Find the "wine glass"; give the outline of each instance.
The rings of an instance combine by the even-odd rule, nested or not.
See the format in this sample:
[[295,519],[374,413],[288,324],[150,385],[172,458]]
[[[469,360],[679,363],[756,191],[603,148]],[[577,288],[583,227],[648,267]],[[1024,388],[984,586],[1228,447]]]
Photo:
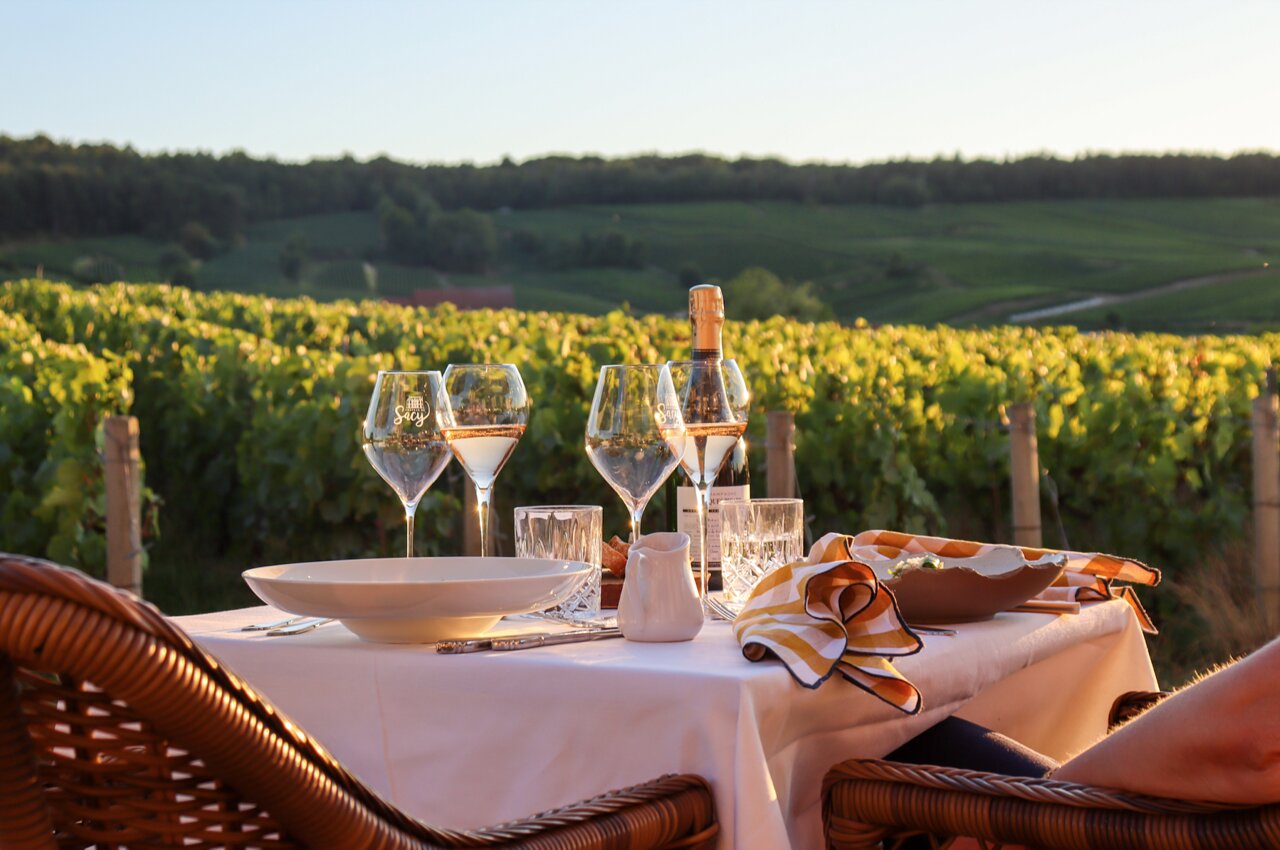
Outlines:
[[371,465],[394,490],[403,504],[406,517],[406,557],[413,557],[414,517],[420,500],[452,458],[441,428],[441,412],[447,413],[449,404],[441,374],[436,371],[385,371],[379,371],[361,434],[362,448]]
[[444,372],[444,384],[449,403],[448,420],[442,424],[445,439],[473,482],[476,490],[481,552],[481,556],[487,556],[490,500],[494,481],[523,434],[527,423],[531,402],[517,367],[511,364],[452,364]]
[[670,361],[668,365],[678,398],[685,425],[686,439],[680,463],[696,492],[700,544],[700,593],[705,609],[707,592],[707,515],[709,511],[712,484],[746,428],[750,401],[750,394],[738,365],[731,359],[709,358],[689,361]]
[[586,431],[585,444],[589,460],[627,505],[631,521],[631,542],[635,542],[640,533],[642,513],[651,497],[679,464],[685,445],[685,428],[670,371],[665,365],[646,364],[642,365],[606,365],[601,368]]

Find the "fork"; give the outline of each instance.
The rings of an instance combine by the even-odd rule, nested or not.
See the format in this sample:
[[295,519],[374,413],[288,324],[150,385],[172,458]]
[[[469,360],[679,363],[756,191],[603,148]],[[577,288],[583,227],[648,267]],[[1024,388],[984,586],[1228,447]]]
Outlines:
[[264,633],[268,636],[288,636],[306,633],[326,624],[334,622],[335,618],[302,618],[297,622],[288,625],[268,630]]
[[284,627],[295,623],[305,618],[304,616],[298,615],[272,622],[252,624],[241,627],[239,630],[246,632],[267,631]]
[[736,619],[737,613],[728,607],[725,603],[709,593],[704,596],[706,607],[711,614],[717,619],[732,622]]

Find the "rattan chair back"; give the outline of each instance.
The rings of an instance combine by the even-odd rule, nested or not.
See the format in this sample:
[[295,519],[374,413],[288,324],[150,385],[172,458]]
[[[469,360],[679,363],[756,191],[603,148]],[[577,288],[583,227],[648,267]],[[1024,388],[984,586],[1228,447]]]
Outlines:
[[358,781],[313,740],[148,604],[75,571],[32,558],[0,554],[0,849],[29,850],[60,847],[139,848],[454,848],[463,847],[580,848],[710,848],[718,829],[707,783],[696,776],[670,776],[538,816],[485,830],[461,831],[433,828],[405,815]]

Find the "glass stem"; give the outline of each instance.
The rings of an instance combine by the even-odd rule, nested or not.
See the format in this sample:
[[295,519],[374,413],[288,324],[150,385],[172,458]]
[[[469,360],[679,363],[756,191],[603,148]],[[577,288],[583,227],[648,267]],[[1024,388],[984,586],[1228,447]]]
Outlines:
[[476,485],[476,495],[478,522],[480,541],[480,557],[487,557],[488,553],[489,525],[490,515],[490,505],[492,490],[492,485],[486,488]]
[[641,505],[630,509],[631,530],[630,543],[635,544],[640,534],[641,524],[641,520],[645,505]]
[[700,542],[699,598],[704,610],[706,610],[706,598],[708,590],[708,520],[710,508],[711,492],[711,485],[695,486],[697,498],[697,514]]
[[406,519],[406,557],[411,559],[414,555],[414,525],[417,503],[405,503],[404,507]]

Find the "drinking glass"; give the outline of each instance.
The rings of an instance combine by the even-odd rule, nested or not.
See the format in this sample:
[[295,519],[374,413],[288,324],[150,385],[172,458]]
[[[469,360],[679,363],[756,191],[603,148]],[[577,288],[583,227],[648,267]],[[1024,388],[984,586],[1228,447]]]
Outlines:
[[515,512],[515,548],[517,557],[559,559],[587,562],[592,568],[585,580],[566,601],[552,611],[554,616],[572,619],[592,619],[598,617],[600,609],[602,535],[602,510],[601,506],[556,505],[550,506],[516,507]]
[[413,557],[414,517],[420,500],[447,465],[452,456],[442,430],[442,419],[447,419],[449,406],[441,374],[436,371],[385,371],[379,371],[361,434],[362,448],[371,465],[394,490],[403,504],[406,517],[406,557]]
[[803,557],[803,500],[788,498],[728,500],[719,503],[721,522],[721,561],[725,602],[743,604],[761,578],[773,570]]
[[712,484],[746,428],[751,395],[735,360],[710,358],[690,361],[672,361],[668,363],[685,425],[686,440],[680,463],[697,494],[697,515],[701,547],[699,592],[705,609],[707,589],[707,524]]
[[531,402],[517,367],[511,364],[452,364],[444,372],[444,383],[449,405],[449,415],[443,425],[444,438],[475,486],[482,557],[487,555],[490,502],[494,482],[524,432],[527,423]]
[[585,444],[588,457],[597,470],[624,501],[631,519],[631,542],[635,542],[641,531],[642,514],[649,500],[679,464],[685,445],[685,427],[669,369],[659,364],[605,365],[601,369],[586,429]]

